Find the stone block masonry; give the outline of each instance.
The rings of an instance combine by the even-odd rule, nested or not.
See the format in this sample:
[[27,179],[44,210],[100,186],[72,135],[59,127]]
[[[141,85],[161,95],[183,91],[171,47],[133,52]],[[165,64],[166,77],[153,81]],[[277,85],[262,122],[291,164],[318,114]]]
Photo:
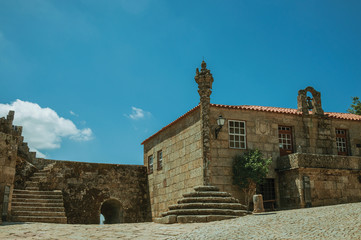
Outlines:
[[21,134],[22,128],[11,125],[14,118],[14,112],[10,111],[7,118],[0,118],[0,212],[0,219],[6,220],[10,219],[11,215],[11,204],[12,194],[14,186],[13,185],[15,174],[16,163],[18,159],[18,144],[23,141]]
[[109,200],[120,203],[118,207],[120,208],[119,212],[120,222],[130,223],[131,222],[140,222],[151,221],[150,207],[149,200],[146,167],[135,165],[127,165],[105,164],[90,163],[63,161],[53,161],[52,167],[46,177],[39,184],[39,189],[45,191],[49,191],[57,189],[62,190],[66,215],[68,219],[68,223],[77,224],[99,224],[100,220],[100,213],[102,205],[105,201]]
[[[168,206],[175,203],[183,194],[192,190],[194,186],[203,185],[203,166],[201,138],[201,125],[199,108],[189,114],[186,119],[179,120],[176,126],[172,126],[160,134],[144,143],[144,160],[145,166],[148,166],[148,160],[151,155],[153,158],[153,172],[148,172],[149,190],[152,209],[152,218],[160,217],[161,212],[166,211]],[[159,169],[158,162],[158,152],[162,150],[162,157],[163,167]]]
[[[313,206],[320,206],[344,203],[357,202],[361,201],[361,157],[351,156],[323,155],[313,154],[301,154],[297,153],[282,157],[278,160],[279,173],[280,199],[282,208],[289,208]],[[305,177],[309,180],[310,188],[305,188]],[[307,204],[307,196],[309,196],[308,202],[311,204]]]

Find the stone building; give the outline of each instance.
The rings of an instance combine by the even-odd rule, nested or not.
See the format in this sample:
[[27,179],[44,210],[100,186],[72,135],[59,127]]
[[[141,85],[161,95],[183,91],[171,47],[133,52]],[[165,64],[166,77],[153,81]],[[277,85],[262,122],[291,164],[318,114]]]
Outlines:
[[[234,106],[209,103],[213,80],[212,74],[206,67],[206,63],[202,62],[201,71],[197,69],[195,79],[198,85],[198,92],[200,96],[200,104],[144,141],[144,163],[148,169],[148,179],[151,209],[153,218],[159,217],[186,192],[191,192],[194,187],[200,185],[213,185],[241,200],[243,199],[237,186],[232,184],[232,156],[251,149],[260,149],[265,156],[273,159],[267,179],[256,190],[264,195],[266,208],[295,208],[361,201],[361,116],[345,113],[324,112],[321,103],[321,94],[311,87],[298,91],[297,109],[242,105]],[[217,124],[217,119],[225,119],[224,127]]]

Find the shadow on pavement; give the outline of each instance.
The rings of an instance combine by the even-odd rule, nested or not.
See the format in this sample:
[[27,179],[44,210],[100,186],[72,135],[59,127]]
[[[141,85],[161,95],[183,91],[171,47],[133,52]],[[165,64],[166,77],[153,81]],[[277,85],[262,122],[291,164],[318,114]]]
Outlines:
[[275,212],[272,212],[268,213],[255,213],[252,215],[259,216],[268,215],[272,215],[277,214]]
[[0,228],[1,226],[12,225],[17,225],[26,224],[26,222],[2,222],[2,224],[0,224]]

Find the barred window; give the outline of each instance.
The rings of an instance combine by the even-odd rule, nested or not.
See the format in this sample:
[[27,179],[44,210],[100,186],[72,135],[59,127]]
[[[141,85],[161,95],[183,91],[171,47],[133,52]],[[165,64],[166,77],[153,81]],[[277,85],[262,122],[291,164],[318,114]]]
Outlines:
[[163,161],[163,157],[162,150],[160,150],[159,152],[158,150],[157,157],[157,170],[161,170],[162,169]]
[[150,155],[148,158],[148,172],[149,174],[153,173],[153,155]]
[[228,121],[229,133],[229,144],[230,148],[242,149],[246,149],[246,133],[245,122],[243,121],[230,120]]

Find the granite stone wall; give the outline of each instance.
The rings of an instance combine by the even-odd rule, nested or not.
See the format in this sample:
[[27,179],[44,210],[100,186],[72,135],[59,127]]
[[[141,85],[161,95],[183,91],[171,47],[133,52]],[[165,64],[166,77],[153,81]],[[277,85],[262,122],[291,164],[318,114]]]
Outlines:
[[[13,184],[15,175],[15,170],[17,158],[17,143],[18,139],[11,135],[0,132],[0,214],[0,218],[4,218],[4,220],[9,219],[11,212],[11,204],[12,194],[14,186]],[[4,203],[4,195],[6,186],[10,186],[10,193],[7,199],[7,203]],[[8,209],[7,213],[3,214],[3,208],[6,204]]]
[[[243,202],[243,198],[242,193],[238,187],[232,184],[232,159],[236,154],[240,154],[249,149],[257,149],[261,150],[265,157],[271,157],[273,160],[267,178],[275,178],[275,187],[277,206],[281,205],[280,200],[279,183],[284,183],[279,179],[279,175],[276,171],[277,167],[277,160],[280,156],[278,130],[278,126],[288,126],[292,127],[293,143],[293,152],[312,154],[319,154],[332,157],[333,155],[337,155],[336,138],[336,128],[347,129],[349,154],[353,156],[361,156],[361,149],[360,145],[361,133],[361,123],[358,121],[354,121],[330,118],[325,115],[321,116],[279,113],[230,108],[212,105],[210,114],[211,136],[210,182],[224,191],[229,192]],[[246,127],[246,149],[230,149],[228,128],[229,120],[234,120],[245,121]],[[217,140],[215,137],[216,120],[220,114],[226,119],[225,124],[219,133]],[[302,161],[308,161],[308,164],[314,164],[315,159],[309,160],[305,156]],[[321,160],[327,162],[326,157]],[[294,180],[298,178],[294,177]]]
[[[0,118],[0,213],[0,218],[3,218],[3,220],[7,220],[11,218],[11,203],[14,186],[13,181],[14,183],[16,163],[19,159],[18,154],[18,146],[22,143],[23,139],[21,136],[22,127],[14,126],[12,125],[14,118],[14,111],[10,111],[6,118],[4,117]],[[4,201],[5,189],[7,187],[9,187],[9,192],[6,196]],[[7,212],[2,211],[4,206],[7,208]]]
[[122,217],[121,221],[126,223],[151,221],[150,207],[148,189],[146,169],[144,166],[89,163],[64,161],[46,160],[52,165],[51,169],[46,178],[40,182],[40,190],[62,190],[64,199],[64,205],[68,223],[77,224],[99,224],[100,220],[100,210],[103,203],[110,199],[120,202],[120,213]]
[[323,155],[311,154],[293,154],[283,157],[279,161],[279,172],[280,200],[282,208],[297,208],[306,206],[305,195],[305,190],[304,177],[309,178],[310,186],[310,198],[311,206],[320,206],[344,203],[348,203],[361,201],[361,157],[351,156]]
[[[154,161],[153,172],[148,174],[150,199],[152,208],[152,218],[160,217],[161,212],[167,211],[169,205],[175,204],[178,199],[182,198],[182,194],[193,191],[193,187],[198,186],[203,184],[203,167],[201,139],[201,125],[199,108],[185,118],[181,119],[175,124],[144,143],[144,164],[148,167],[148,159],[152,154]],[[163,166],[161,170],[157,165],[158,159],[157,154],[161,150],[163,154]]]

